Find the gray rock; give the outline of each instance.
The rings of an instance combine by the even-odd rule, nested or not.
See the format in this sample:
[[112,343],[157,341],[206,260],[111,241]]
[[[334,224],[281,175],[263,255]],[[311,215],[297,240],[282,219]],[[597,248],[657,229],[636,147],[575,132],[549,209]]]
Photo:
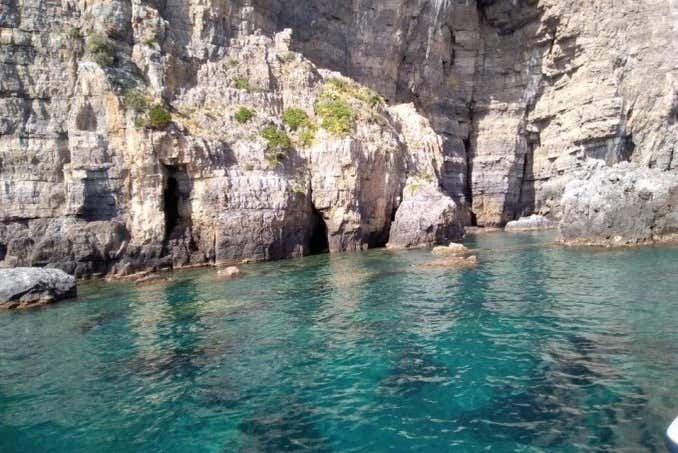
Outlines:
[[397,211],[391,230],[388,246],[390,248],[403,248],[444,244],[460,240],[464,234],[464,227],[461,221],[462,217],[458,205],[449,197],[440,192],[438,188],[426,182],[411,177],[404,190],[403,201]]
[[[675,78],[675,29],[670,2],[630,0],[606,9],[589,0],[470,0],[466,1],[386,0],[284,2],[280,0],[256,2],[201,0],[171,2],[115,0],[82,2],[0,1],[0,262],[2,266],[55,266],[79,276],[140,271],[233,260],[285,258],[307,253],[314,224],[324,224],[331,253],[384,245],[407,177],[425,175],[460,207],[466,224],[474,217],[479,226],[501,226],[521,212],[535,212],[559,220],[563,188],[593,162],[609,165],[626,160],[672,172],[677,168],[678,106]],[[322,67],[342,72],[366,87],[347,82],[352,132],[340,137],[326,132],[314,108],[331,73]],[[141,104],[165,104],[173,121],[166,128],[139,127],[148,113],[126,96],[131,88],[139,89]],[[108,34],[113,43],[114,64],[102,68],[91,57],[87,39],[94,31]],[[285,127],[280,116],[288,108],[304,109],[312,120],[315,140]],[[273,154],[259,132],[267,125],[274,125],[292,138],[290,148]],[[234,120],[234,113],[243,106],[256,114],[244,124]],[[376,90],[387,102],[382,102],[364,87]],[[276,33],[287,26],[292,32]]]
[[0,269],[0,308],[11,309],[24,309],[55,302],[63,299],[75,297],[77,293],[77,284],[75,278],[58,269],[34,268],[13,268],[11,269]]
[[678,234],[678,173],[640,167],[626,163],[601,169],[588,180],[576,180],[567,185],[562,199],[563,213],[560,229],[565,243],[611,246],[640,244],[671,239]]
[[532,215],[528,217],[523,217],[517,220],[508,222],[505,228],[506,231],[514,232],[525,231],[534,231],[551,229],[556,227],[555,224],[545,217],[538,215]]

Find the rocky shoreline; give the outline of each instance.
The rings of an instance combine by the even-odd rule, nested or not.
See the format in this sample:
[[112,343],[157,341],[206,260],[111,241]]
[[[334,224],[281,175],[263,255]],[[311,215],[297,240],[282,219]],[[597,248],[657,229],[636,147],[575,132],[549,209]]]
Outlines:
[[669,17],[665,8],[636,0],[607,12],[585,1],[492,2],[370,2],[346,6],[339,14],[335,3],[313,0],[309,9],[273,1],[268,6],[188,0],[183,10],[144,1],[95,1],[73,6],[29,0],[0,10],[0,152],[0,267],[55,267],[79,278],[119,277],[201,266],[234,264],[382,247],[399,248],[442,245],[461,240],[467,228],[530,230],[559,225],[564,242],[612,246],[654,242],[676,235],[676,148],[678,100],[672,49],[676,31],[658,18]]

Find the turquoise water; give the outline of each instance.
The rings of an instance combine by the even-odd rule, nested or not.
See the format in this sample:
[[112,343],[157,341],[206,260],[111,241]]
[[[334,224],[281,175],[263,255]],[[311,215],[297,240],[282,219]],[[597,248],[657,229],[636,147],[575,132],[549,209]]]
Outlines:
[[678,413],[678,248],[648,248],[618,251],[565,249],[553,244],[553,236],[541,234],[471,236],[467,243],[478,250],[480,264],[476,269],[449,270],[420,267],[432,257],[427,250],[394,253],[383,250],[247,266],[245,279],[219,282],[212,270],[177,273],[171,282],[143,288],[125,284],[88,283],[82,286],[80,299],[25,313],[0,312],[0,452],[245,452],[302,450],[323,452],[440,451],[663,451],[663,430]]

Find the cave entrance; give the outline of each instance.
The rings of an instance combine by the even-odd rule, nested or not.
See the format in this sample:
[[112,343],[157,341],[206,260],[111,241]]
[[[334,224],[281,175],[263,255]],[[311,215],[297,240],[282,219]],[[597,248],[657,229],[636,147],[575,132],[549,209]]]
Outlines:
[[309,244],[309,255],[328,253],[329,252],[328,233],[327,226],[322,215],[317,209],[313,208],[313,213],[312,218],[313,228]]
[[177,228],[187,226],[190,220],[190,216],[185,212],[189,205],[188,200],[190,194],[189,181],[184,167],[170,166],[164,166],[165,174],[165,181],[163,193],[163,209],[165,217],[165,239],[171,239],[174,234],[179,234],[183,233],[183,228]]

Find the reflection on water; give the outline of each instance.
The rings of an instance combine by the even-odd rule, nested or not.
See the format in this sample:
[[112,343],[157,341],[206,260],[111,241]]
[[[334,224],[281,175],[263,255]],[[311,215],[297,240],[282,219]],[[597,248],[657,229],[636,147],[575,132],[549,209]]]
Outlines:
[[383,250],[246,266],[241,280],[221,281],[211,269],[179,273],[169,282],[141,287],[125,284],[85,283],[78,300],[27,313],[0,313],[0,452],[273,451],[479,451],[491,446],[493,451],[662,451],[662,430],[678,412],[678,394],[675,383],[678,370],[678,249],[669,247],[601,251],[558,247],[550,234],[493,234],[468,238],[468,245],[479,251],[477,268],[453,270],[420,266],[433,258],[428,251],[395,252]]

